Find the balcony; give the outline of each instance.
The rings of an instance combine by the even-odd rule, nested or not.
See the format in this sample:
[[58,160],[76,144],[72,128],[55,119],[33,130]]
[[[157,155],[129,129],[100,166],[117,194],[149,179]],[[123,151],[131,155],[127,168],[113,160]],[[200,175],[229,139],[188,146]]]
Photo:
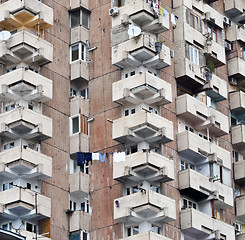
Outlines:
[[215,182],[210,181],[210,179],[206,176],[194,170],[190,169],[185,169],[187,170],[180,171],[179,174],[179,187],[181,194],[187,195],[193,198],[197,201],[200,201],[206,199],[215,200],[214,202],[215,208],[220,209],[225,209],[229,208],[233,206],[233,192],[232,188],[217,181]]
[[71,0],[70,3],[70,8],[73,9],[79,8],[81,7],[85,7],[83,8],[89,9],[89,0]]
[[240,124],[242,125],[233,126],[231,130],[232,144],[240,153],[245,153],[245,126],[244,124]]
[[113,83],[113,101],[118,102],[124,105],[129,103],[136,104],[144,103],[161,105],[166,104],[172,102],[172,90],[170,84],[155,76],[147,72],[143,72],[145,73],[140,73],[131,77],[123,79],[119,81]]
[[238,25],[233,25],[233,26],[226,28],[226,39],[231,42],[236,41],[240,41],[245,42],[245,29],[242,27],[238,27]]
[[69,224],[70,228],[69,231],[72,232],[82,230],[88,232],[90,231],[90,224],[91,218],[90,214],[87,213],[80,210],[76,211],[75,211],[70,215],[69,220]]
[[236,236],[236,240],[245,240],[245,233],[241,234]]
[[86,80],[84,81],[89,81],[89,68],[88,64],[84,61],[80,60],[76,60],[78,61],[73,62],[70,64],[71,70],[71,80],[77,81]]
[[[1,210],[0,214],[6,217],[16,216],[21,215],[21,219],[28,219],[33,218],[36,220],[46,218],[50,218],[51,216],[51,199],[39,193],[37,193],[31,190],[22,188],[14,187],[15,188],[1,192],[0,193],[0,203],[3,207]],[[37,215],[36,212],[36,203],[34,202],[37,202]]]
[[85,42],[89,41],[89,29],[86,28],[82,26],[76,26],[78,27],[71,28],[71,44],[72,44],[82,41],[83,43],[87,43]]
[[159,15],[158,19],[157,17],[156,19],[152,6],[151,8],[151,3],[144,0],[130,0],[122,7],[119,8],[119,15],[117,16],[112,17],[112,27],[114,27],[121,24],[121,23],[125,22],[125,18],[126,18],[126,22],[128,22],[130,18],[135,24],[140,26],[142,30],[142,31],[146,31],[154,33],[160,33],[169,30],[169,12],[165,15]]
[[89,116],[89,100],[84,98],[85,97],[79,96],[72,96],[70,99],[70,116],[74,116],[78,114],[81,114],[85,116]]
[[23,107],[19,107],[15,109],[1,114],[0,115],[0,123],[1,121],[0,130],[0,137],[8,137],[14,139],[19,137],[20,135],[26,139],[33,139],[35,138],[39,140],[43,140],[52,137],[52,119],[46,116],[32,110]]
[[130,180],[138,183],[145,180],[151,182],[165,182],[170,181],[174,179],[174,162],[165,157],[159,154],[152,152],[145,151],[135,153],[126,156],[126,160],[123,162],[113,162],[113,179],[121,181],[125,181]]
[[210,234],[215,239],[219,239],[219,233],[222,234],[224,239],[235,240],[235,233],[234,226],[225,223],[219,220],[212,218],[209,216],[199,211],[192,208],[187,208],[189,209],[182,210],[180,214],[181,222],[181,229],[183,233],[192,237],[195,239],[211,237]]
[[142,65],[148,68],[151,67],[159,69],[170,66],[171,64],[170,54],[170,50],[167,46],[163,45],[161,51],[158,55],[155,50],[155,36],[151,35],[150,37],[146,34],[142,34],[137,37],[126,41],[117,45],[112,47],[112,64],[120,68],[132,67],[133,66],[137,67]]
[[185,94],[178,97],[177,96],[176,103],[176,114],[180,117],[189,121],[192,122],[193,125],[195,129],[200,130],[209,129],[210,133],[216,136],[221,136],[229,133],[229,128],[228,117],[211,107],[209,107],[200,101],[193,97],[188,94]]
[[27,70],[23,68],[18,69],[0,76],[0,100],[6,102],[13,100],[16,101],[22,100],[40,102],[44,102],[48,101],[52,99],[52,80],[45,77],[30,70]]
[[[27,237],[26,238],[26,240],[31,240],[36,238],[36,234],[34,232],[30,232],[25,230],[17,230],[21,236]],[[38,233],[37,238],[38,239],[47,240],[51,240],[51,239],[47,237],[46,238],[44,234],[40,235]]]
[[114,205],[114,219],[118,221],[123,222],[127,224],[139,223],[145,221],[153,223],[159,222],[160,223],[167,223],[176,220],[176,211],[175,200],[174,200],[163,195],[155,192],[151,190],[142,190],[144,191],[130,195],[119,198],[114,200],[115,204]]
[[[53,61],[53,45],[45,40],[25,30],[20,31],[14,34],[6,41],[2,41],[0,44],[0,60],[5,63],[11,64],[17,64],[23,61],[27,64],[31,65],[31,64],[35,63],[39,65],[43,65],[49,63]],[[22,0],[17,2],[23,2]],[[1,4],[1,6],[3,5],[5,4]]]
[[178,150],[179,154],[187,159],[190,159],[195,161],[199,161],[207,158],[207,157],[211,159],[212,157],[212,161],[216,161],[221,162],[223,166],[229,169],[231,169],[231,165],[230,152],[221,147],[220,147],[214,143],[208,141],[189,131],[183,131],[185,132],[178,133],[177,136],[177,140]]
[[165,143],[173,140],[173,123],[157,114],[141,111],[143,112],[136,113],[129,116],[124,117],[117,119],[113,121],[113,131],[112,135],[113,139],[119,142],[123,143],[127,142],[128,143],[138,143],[143,141],[147,141],[149,143]]
[[53,9],[44,4],[37,0],[25,0],[21,1],[17,0],[11,0],[1,4],[0,11],[0,27],[6,30],[11,31],[18,29],[30,29],[36,31],[36,32],[44,30],[52,26],[53,24]]
[[231,58],[233,59],[228,60],[228,73],[229,77],[233,77],[238,81],[238,85],[244,85],[245,83],[245,61],[242,59],[238,57]]
[[234,162],[234,178],[237,183],[244,184],[245,182],[245,160],[241,160],[241,161]]
[[244,223],[245,221],[245,197],[244,195],[242,196],[236,197],[235,202],[236,200],[236,214],[238,221],[240,221]]
[[14,178],[22,174],[27,178],[31,179],[32,178],[36,178],[41,180],[49,178],[52,176],[52,158],[41,153],[33,150],[29,148],[26,148],[19,146],[11,149],[0,152],[0,176],[10,178]]
[[76,198],[85,198],[88,196],[89,190],[89,175],[82,172],[78,172],[74,173],[69,176],[70,192],[71,196],[75,197]]
[[230,0],[225,2],[225,13],[230,17],[234,19],[240,23],[244,23],[245,17],[244,12],[245,6],[245,2],[242,0]]
[[245,119],[245,92],[241,91],[234,91],[236,92],[232,92],[229,94],[230,98],[230,109],[233,114],[240,120]]
[[85,134],[80,132],[80,133],[70,136],[70,154],[76,154],[78,152],[89,152],[89,136]]
[[207,91],[206,92],[207,96],[211,97],[215,102],[222,101],[226,99],[227,99],[228,86],[226,81],[213,74],[212,75],[212,79],[206,82],[202,88],[201,86],[201,90]]
[[148,232],[142,233],[121,239],[119,240],[171,240],[171,239],[156,233],[150,231]]

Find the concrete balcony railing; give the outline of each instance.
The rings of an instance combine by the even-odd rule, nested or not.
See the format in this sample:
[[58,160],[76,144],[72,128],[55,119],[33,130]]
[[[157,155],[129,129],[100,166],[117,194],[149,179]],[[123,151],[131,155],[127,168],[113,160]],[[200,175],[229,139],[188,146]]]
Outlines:
[[224,46],[216,42],[212,41],[212,45],[210,46],[206,46],[204,49],[204,55],[206,55],[206,61],[212,61],[215,67],[219,67],[226,64],[226,55]]
[[114,200],[114,219],[121,222],[125,222],[131,224],[137,222],[137,223],[145,221],[149,221],[153,223],[156,222],[160,222],[165,223],[173,221],[176,219],[176,211],[175,200],[174,200],[163,195],[155,192],[151,190],[142,190],[144,191],[130,195],[119,198]]
[[84,98],[85,97],[79,96],[74,96],[70,98],[70,116],[74,116],[78,114],[81,114],[85,116],[89,116],[89,100]]
[[86,28],[82,26],[78,26],[74,28],[71,28],[71,44],[78,43],[76,42],[80,42],[87,43],[85,42],[89,41],[89,29]]
[[83,8],[89,9],[89,0],[71,0],[70,3],[70,8],[73,9],[79,8],[81,7],[85,7]]
[[216,102],[221,101],[227,99],[228,95],[228,85],[226,81],[213,74],[212,75],[212,79],[206,82],[202,88],[201,86],[201,89],[206,91],[207,95],[216,101]]
[[52,80],[42,76],[43,75],[38,74],[33,71],[24,69],[25,68],[21,68],[0,76],[0,99],[3,101],[8,101],[12,100],[17,101],[22,99],[28,101],[44,102],[48,101],[52,99]]
[[[17,214],[18,217],[18,215],[22,215],[22,217],[26,216],[28,218],[42,219],[43,218],[50,218],[51,216],[51,199],[48,197],[41,194],[28,189],[25,189],[17,187],[13,187],[12,189],[0,192],[0,203],[3,207],[1,208],[2,212],[0,212],[0,214],[3,214],[11,216],[13,212]],[[37,216],[36,213],[36,201],[37,203]]]
[[70,154],[76,154],[78,152],[89,152],[89,136],[83,133],[77,133],[79,134],[75,134],[71,136],[70,137]]
[[[26,240],[32,240],[36,238],[36,234],[34,232],[30,232],[26,230],[17,230],[20,235],[26,237]],[[38,233],[37,237],[38,239],[47,240],[51,240],[51,238],[45,237],[45,236],[44,234],[40,235]]]
[[236,240],[245,240],[245,233],[241,234],[236,236]]
[[38,31],[37,26],[39,23],[39,30],[43,30],[49,28],[53,23],[53,9],[46,5],[40,1],[36,0],[10,0],[0,5],[0,26],[6,30],[11,31],[17,29],[32,29]]
[[90,227],[91,215],[88,213],[84,212],[80,210],[76,211],[75,211],[70,215],[69,219],[70,229],[69,231],[72,232],[82,230],[88,232],[90,231]]
[[123,79],[119,81],[113,83],[113,101],[123,104],[131,103],[136,104],[144,103],[161,105],[166,104],[172,102],[172,90],[170,84],[155,76],[147,72],[143,72],[145,73],[140,73],[131,77]]
[[235,91],[237,92],[232,92],[229,94],[230,100],[230,109],[233,114],[240,119],[245,119],[245,92],[241,91]]
[[241,161],[234,162],[234,177],[235,181],[241,184],[244,184],[245,182],[245,160],[241,160]]
[[235,198],[237,199],[235,200],[236,204],[236,216],[238,220],[244,223],[245,221],[245,196],[240,196]]
[[233,126],[231,129],[232,145],[238,150],[239,150],[240,153],[245,153],[245,126],[244,124],[240,124],[242,125]]
[[215,200],[214,204],[217,209],[225,209],[229,208],[233,206],[233,192],[232,188],[225,185],[217,181],[215,182],[210,181],[209,177],[206,176],[194,170],[190,169],[185,169],[187,170],[180,171],[179,174],[179,188],[181,193],[185,195],[188,195],[198,201],[203,200],[208,198],[211,199]]
[[[18,64],[23,61],[28,64],[36,63],[42,65],[49,63],[53,61],[53,45],[45,40],[25,30],[13,34],[7,41],[2,41],[0,44],[0,60],[6,63]],[[12,2],[12,0],[11,0],[7,2]],[[22,0],[18,2],[23,2]]]
[[133,143],[137,142],[146,141],[150,143],[165,143],[173,140],[173,123],[157,114],[142,111],[142,112],[137,113],[124,117],[117,119],[113,121],[113,128],[112,137],[113,139],[122,143]]
[[40,140],[46,139],[52,137],[52,119],[44,115],[29,109],[22,107],[20,107],[13,110],[0,114],[0,136],[4,136],[12,138],[16,138],[16,135],[20,134],[26,139],[36,138]]
[[240,41],[245,42],[245,29],[242,27],[238,27],[238,25],[234,24],[236,25],[234,25],[230,27],[226,28],[226,39],[231,42],[236,41]]
[[230,152],[221,147],[220,147],[214,143],[208,141],[189,131],[185,131],[177,134],[177,139],[178,151],[180,155],[194,161],[197,161],[208,158],[213,161],[218,161],[222,162],[223,166],[226,168],[231,169],[231,165]]
[[229,60],[228,61],[228,73],[229,77],[235,77],[238,82],[238,85],[243,84],[245,83],[245,61],[242,59],[238,57],[235,57]]
[[160,17],[156,18],[150,3],[143,0],[128,0],[125,5],[119,8],[119,12],[118,16],[114,16],[112,19],[112,27],[114,27],[121,24],[122,22],[129,21],[129,19],[141,27],[142,31],[148,31],[154,33],[160,33],[169,30],[169,13],[163,15],[159,15],[159,16]]
[[178,97],[177,96],[176,103],[176,114],[180,117],[193,122],[193,124],[197,130],[209,129],[210,133],[216,136],[221,136],[229,133],[229,124],[228,117],[211,107],[209,107],[200,101],[193,97],[188,94],[185,94]]
[[245,6],[245,2],[242,0],[230,0],[225,2],[225,13],[232,18],[238,19],[236,20],[238,21],[243,21],[245,18],[244,12]]
[[197,210],[192,208],[187,208],[189,209],[182,210],[180,214],[181,222],[181,230],[182,230],[184,234],[191,236],[195,236],[195,238],[206,238],[211,236],[209,235],[212,235],[214,239],[220,239],[220,234],[222,234],[224,238],[224,239],[235,240],[235,233],[234,226],[225,223],[219,220],[213,218]]
[[171,240],[171,239],[156,233],[150,231],[148,232],[142,233],[128,237],[121,239],[119,240]]
[[27,147],[28,148],[20,147],[15,147],[11,149],[0,152],[0,174],[10,178],[23,173],[30,178],[46,179],[52,177],[52,158],[41,153],[33,150]]
[[75,173],[74,173],[69,176],[70,192],[71,196],[74,195],[74,196],[83,198],[88,196],[89,190],[89,175],[85,173],[81,172],[77,172]]
[[145,151],[135,153],[126,156],[126,160],[123,162],[113,162],[113,179],[118,180],[124,181],[129,180],[136,182],[140,182],[146,180],[151,182],[158,181],[165,182],[170,181],[174,179],[174,162],[165,157],[159,154],[152,152]]
[[170,66],[171,65],[170,50],[168,47],[163,44],[161,52],[158,55],[155,50],[155,36],[151,35],[150,37],[146,34],[141,34],[140,36],[131,39],[112,47],[112,64],[121,68],[124,68],[132,66],[140,66],[142,65],[146,67],[151,67],[159,69]]
[[84,61],[80,60],[76,60],[78,61],[73,62],[70,64],[71,72],[71,80],[82,80],[89,81],[89,68],[88,64]]

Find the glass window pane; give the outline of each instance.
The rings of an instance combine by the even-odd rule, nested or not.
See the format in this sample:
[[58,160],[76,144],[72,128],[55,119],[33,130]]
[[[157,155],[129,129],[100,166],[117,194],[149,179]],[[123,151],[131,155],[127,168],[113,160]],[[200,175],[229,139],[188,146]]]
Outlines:
[[75,27],[80,25],[80,9],[75,11],[74,11],[70,13],[71,28]]
[[133,235],[139,234],[139,227],[138,226],[134,226],[133,229]]
[[85,60],[85,47],[82,43],[81,55],[81,59],[84,60]]
[[89,28],[89,13],[87,11],[83,10],[82,13],[82,25],[87,28]]
[[195,16],[195,29],[198,30],[198,18],[199,17]]
[[72,57],[71,61],[74,61],[79,59],[79,45],[78,44],[71,47],[72,54],[71,59]]
[[82,202],[81,205],[81,211],[85,212],[85,202]]
[[83,240],[88,240],[88,233],[83,232]]
[[80,118],[76,117],[72,119],[72,133],[74,134],[78,132],[79,132],[79,119]]

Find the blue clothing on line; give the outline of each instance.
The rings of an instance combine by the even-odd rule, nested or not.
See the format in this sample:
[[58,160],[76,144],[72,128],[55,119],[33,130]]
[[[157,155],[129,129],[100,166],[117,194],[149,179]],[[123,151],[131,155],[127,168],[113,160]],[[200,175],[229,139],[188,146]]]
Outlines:
[[102,153],[104,154],[100,153],[99,156],[99,165],[100,167],[100,162],[104,162],[105,163],[105,167],[107,167],[106,158],[106,153]]

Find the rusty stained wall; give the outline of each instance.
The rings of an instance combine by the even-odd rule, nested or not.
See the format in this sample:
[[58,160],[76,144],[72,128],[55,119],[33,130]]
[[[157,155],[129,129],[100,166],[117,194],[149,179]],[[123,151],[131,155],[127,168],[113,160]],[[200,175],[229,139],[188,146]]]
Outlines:
[[42,68],[42,74],[47,77],[53,80],[53,98],[43,106],[43,113],[53,119],[53,137],[47,140],[42,143],[42,149],[43,153],[53,158],[52,171],[52,178],[46,180],[42,185],[42,193],[52,198],[51,204],[50,237],[53,240],[69,240],[68,227],[68,217],[64,211],[69,207],[69,125],[69,94],[70,84],[69,77],[70,73],[69,62],[69,43],[70,39],[69,22],[69,16],[68,11],[70,7],[68,0],[61,0],[57,1],[53,0],[45,0],[44,3],[54,9],[54,24],[45,34],[45,39],[54,45],[54,57],[53,62],[47,65]]

